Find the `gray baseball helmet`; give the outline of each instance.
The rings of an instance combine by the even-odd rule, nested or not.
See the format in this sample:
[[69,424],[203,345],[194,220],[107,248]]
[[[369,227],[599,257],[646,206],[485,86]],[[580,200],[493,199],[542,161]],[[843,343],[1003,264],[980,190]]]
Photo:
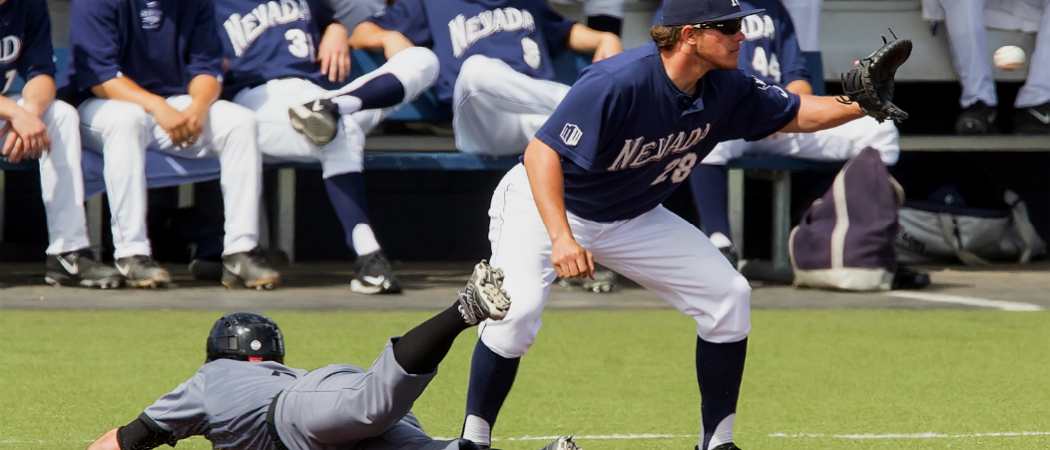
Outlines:
[[275,321],[264,315],[252,312],[233,312],[225,315],[216,321],[208,337],[206,349],[207,358],[206,363],[219,359],[231,359],[243,361],[274,361],[282,363],[285,352],[282,334]]

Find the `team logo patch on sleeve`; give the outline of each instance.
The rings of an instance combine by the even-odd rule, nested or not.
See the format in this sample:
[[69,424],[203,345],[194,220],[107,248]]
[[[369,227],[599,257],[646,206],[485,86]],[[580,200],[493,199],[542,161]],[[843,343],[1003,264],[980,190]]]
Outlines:
[[563,128],[560,134],[560,137],[566,145],[571,146],[576,146],[582,136],[582,130],[576,125],[567,123]]

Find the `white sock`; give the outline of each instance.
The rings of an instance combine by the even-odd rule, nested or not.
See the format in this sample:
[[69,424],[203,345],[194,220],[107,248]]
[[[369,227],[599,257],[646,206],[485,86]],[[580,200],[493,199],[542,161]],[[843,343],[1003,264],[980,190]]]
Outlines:
[[479,445],[491,445],[491,428],[485,419],[479,417],[474,415],[468,415],[465,421],[464,425],[462,438],[467,439]]
[[352,241],[355,252],[359,255],[365,255],[380,250],[380,247],[370,226],[364,223],[360,223],[356,225],[352,231]]
[[[733,429],[735,417],[735,412],[723,419],[718,425],[708,445],[708,450],[725,443],[733,442]],[[700,440],[701,442],[697,445],[702,445],[704,431],[701,432]]]
[[713,245],[720,249],[728,247],[732,245],[732,243],[727,236],[719,232],[716,232],[711,234],[709,238]]
[[348,115],[360,111],[362,107],[362,100],[357,97],[349,95],[343,95],[331,99],[332,102],[337,105],[340,115]]

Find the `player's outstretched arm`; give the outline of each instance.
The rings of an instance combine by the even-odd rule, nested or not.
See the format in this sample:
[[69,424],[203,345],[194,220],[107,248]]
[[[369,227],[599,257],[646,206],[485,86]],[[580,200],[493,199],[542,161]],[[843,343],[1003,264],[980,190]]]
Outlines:
[[87,450],[121,450],[117,440],[117,429],[115,428],[108,431],[89,446]]
[[525,151],[524,163],[538,210],[551,239],[552,245],[551,261],[559,277],[567,278],[578,277],[593,277],[594,268],[593,255],[574,240],[567,217],[564,200],[564,181],[560,155],[549,146],[534,137]]
[[833,97],[805,95],[800,95],[800,105],[798,113],[792,121],[779,132],[792,133],[800,132],[807,133],[832,128],[866,116],[865,112],[856,104],[843,104]]
[[619,37],[613,33],[597,31],[583,25],[577,23],[571,28],[568,40],[568,47],[573,50],[580,53],[594,53],[593,63],[615,55],[621,53],[623,49],[621,41]]
[[357,25],[349,39],[350,48],[355,49],[367,49],[376,50],[381,49],[384,51],[384,55],[388,60],[401,51],[414,46],[411,41],[398,31],[393,31],[384,29],[373,23],[365,21]]

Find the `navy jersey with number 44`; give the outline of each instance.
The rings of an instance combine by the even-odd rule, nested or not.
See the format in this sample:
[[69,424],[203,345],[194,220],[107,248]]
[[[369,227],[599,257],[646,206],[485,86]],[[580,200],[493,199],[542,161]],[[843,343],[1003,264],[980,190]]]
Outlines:
[[225,81],[225,95],[231,97],[244,88],[257,86],[271,80],[289,77],[305,79],[318,84],[323,83],[316,52],[323,32],[333,21],[333,15],[329,8],[317,0],[214,0],[218,30],[229,66]]
[[691,171],[719,142],[736,139],[759,140],[781,129],[797,115],[800,97],[747,75],[741,70],[711,70],[698,81],[696,95],[682,93],[667,76],[657,47],[651,44],[627,51],[589,66],[536,136],[562,156],[566,209],[581,218],[599,222],[609,222],[634,218],[657,207],[686,179]]
[[432,89],[440,101],[447,103],[452,101],[455,82],[463,62],[469,57],[478,54],[501,60],[517,71],[533,78],[548,80],[554,80],[553,58],[565,49],[569,33],[574,23],[551,10],[544,0],[401,0],[367,20],[386,30],[397,31],[406,36],[414,45],[431,48],[440,61],[440,74]]
[[739,63],[739,68],[769,84],[775,84],[782,87],[796,80],[810,81],[810,76],[800,49],[794,27],[788,12],[779,0],[741,0],[741,9],[766,9],[763,13],[753,15],[743,18],[743,30],[746,40],[741,43]]
[[46,0],[9,0],[0,6],[0,60],[0,88],[0,95],[9,92],[16,75],[20,76],[27,81],[39,75],[55,76],[56,71],[51,40],[51,27]]

